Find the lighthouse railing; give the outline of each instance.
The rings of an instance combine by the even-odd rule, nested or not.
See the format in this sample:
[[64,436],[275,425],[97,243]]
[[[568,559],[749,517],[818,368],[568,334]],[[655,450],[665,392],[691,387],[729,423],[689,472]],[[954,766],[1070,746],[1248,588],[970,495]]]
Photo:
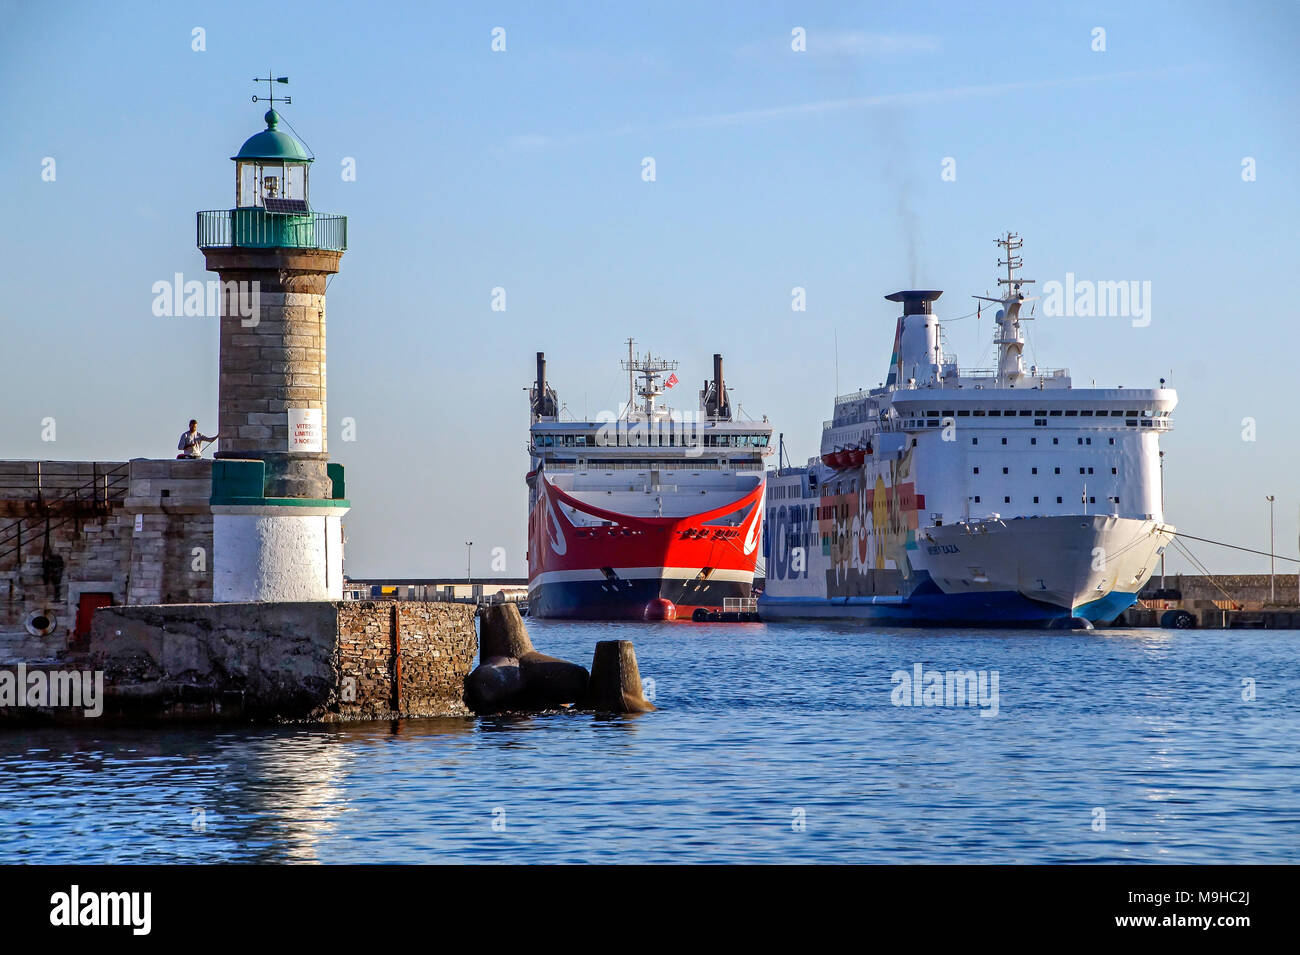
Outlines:
[[286,214],[269,213],[262,209],[250,207],[232,210],[198,211],[196,224],[197,244],[200,249],[213,248],[293,248],[347,251],[347,221],[345,216],[320,213]]

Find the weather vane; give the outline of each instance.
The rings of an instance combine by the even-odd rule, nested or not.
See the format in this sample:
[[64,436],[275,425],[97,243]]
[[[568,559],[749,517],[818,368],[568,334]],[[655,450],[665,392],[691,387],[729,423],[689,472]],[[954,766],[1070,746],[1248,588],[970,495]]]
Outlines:
[[252,102],[266,101],[270,103],[273,110],[274,108],[274,103],[278,101],[290,105],[292,101],[290,96],[286,96],[278,99],[273,95],[274,83],[288,84],[289,80],[288,76],[282,77],[274,77],[268,69],[268,76],[264,78],[254,78],[255,83],[268,82],[269,96],[264,98],[254,95],[252,97]]

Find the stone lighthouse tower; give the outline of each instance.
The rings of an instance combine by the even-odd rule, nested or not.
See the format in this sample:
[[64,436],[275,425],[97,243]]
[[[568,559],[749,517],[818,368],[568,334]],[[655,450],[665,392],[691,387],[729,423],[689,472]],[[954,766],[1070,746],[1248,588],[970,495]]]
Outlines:
[[340,599],[342,594],[342,516],[347,511],[342,467],[328,462],[326,435],[326,287],[346,248],[346,217],[315,212],[310,203],[309,178],[312,156],[298,139],[281,129],[281,116],[272,108],[265,113],[266,128],[249,137],[235,156],[235,197],[233,209],[198,212],[198,244],[209,270],[219,274],[222,284],[222,314],[220,319],[219,448],[213,467],[213,593],[215,601],[302,600]]

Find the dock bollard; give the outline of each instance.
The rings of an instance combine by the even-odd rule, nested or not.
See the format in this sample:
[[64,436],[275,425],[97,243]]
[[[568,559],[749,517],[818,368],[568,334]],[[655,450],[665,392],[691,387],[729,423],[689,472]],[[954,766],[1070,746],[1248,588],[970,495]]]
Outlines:
[[632,642],[626,640],[598,641],[594,653],[587,695],[582,705],[583,709],[605,712],[636,713],[652,711],[657,708],[645,698]]

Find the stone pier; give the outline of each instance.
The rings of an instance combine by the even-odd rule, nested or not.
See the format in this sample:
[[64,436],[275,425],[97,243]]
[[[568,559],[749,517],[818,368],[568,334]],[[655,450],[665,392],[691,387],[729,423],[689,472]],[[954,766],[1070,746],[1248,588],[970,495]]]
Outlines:
[[314,601],[134,606],[104,608],[95,613],[88,651],[60,662],[64,668],[86,667],[104,672],[106,702],[103,717],[146,720],[187,719],[287,722],[324,722],[470,715],[464,701],[464,684],[477,652],[473,607],[459,604],[383,601]]

